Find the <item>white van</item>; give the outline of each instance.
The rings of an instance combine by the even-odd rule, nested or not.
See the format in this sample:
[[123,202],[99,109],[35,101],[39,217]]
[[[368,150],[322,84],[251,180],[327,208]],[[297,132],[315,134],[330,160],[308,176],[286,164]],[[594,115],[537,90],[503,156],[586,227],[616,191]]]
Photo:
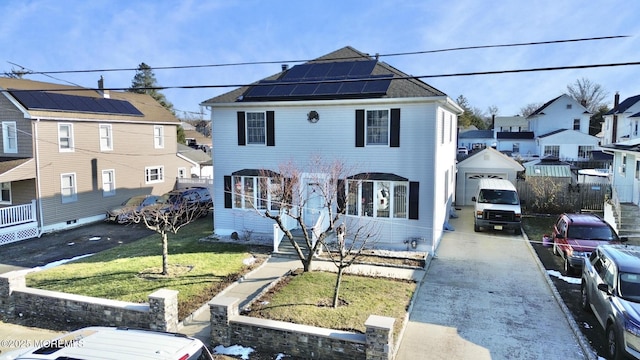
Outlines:
[[34,341],[31,347],[1,354],[0,359],[63,359],[146,360],[156,359],[169,360],[213,360],[213,357],[207,348],[200,340],[180,334],[142,329],[117,328],[113,327],[87,327],[67,334],[52,340]]
[[480,179],[475,195],[471,200],[475,202],[474,221],[474,231],[478,232],[483,228],[491,228],[495,230],[512,229],[516,235],[521,233],[521,211],[520,200],[516,188],[509,180],[499,179]]

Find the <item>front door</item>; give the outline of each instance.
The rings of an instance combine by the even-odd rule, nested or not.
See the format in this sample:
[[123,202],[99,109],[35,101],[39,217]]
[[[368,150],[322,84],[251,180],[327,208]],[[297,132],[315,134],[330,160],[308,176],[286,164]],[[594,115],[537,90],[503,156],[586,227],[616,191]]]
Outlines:
[[308,182],[305,184],[306,188],[306,201],[304,211],[304,221],[306,226],[310,228],[314,226],[318,219],[322,209],[323,205],[323,198],[321,190],[320,192],[319,184],[315,182]]

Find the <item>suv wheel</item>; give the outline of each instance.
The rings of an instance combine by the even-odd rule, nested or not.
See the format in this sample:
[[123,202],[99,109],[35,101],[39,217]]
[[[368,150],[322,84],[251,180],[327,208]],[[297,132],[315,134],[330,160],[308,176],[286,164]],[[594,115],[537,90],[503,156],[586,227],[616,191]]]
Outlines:
[[616,360],[621,360],[624,358],[620,346],[616,332],[615,326],[612,323],[607,329],[606,333],[607,343],[607,347],[609,359]]
[[583,279],[581,286],[581,306],[585,312],[592,312],[590,305],[590,301],[588,295],[588,290],[585,284],[584,280]]

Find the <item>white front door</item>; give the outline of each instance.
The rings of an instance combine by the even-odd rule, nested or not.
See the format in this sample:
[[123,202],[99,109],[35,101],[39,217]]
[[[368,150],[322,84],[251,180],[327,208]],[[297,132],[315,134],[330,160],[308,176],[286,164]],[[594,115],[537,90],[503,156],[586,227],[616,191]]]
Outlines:
[[306,202],[304,212],[304,221],[306,226],[310,228],[316,224],[322,208],[324,199],[321,192],[319,188],[319,184],[315,182],[305,182],[306,192]]

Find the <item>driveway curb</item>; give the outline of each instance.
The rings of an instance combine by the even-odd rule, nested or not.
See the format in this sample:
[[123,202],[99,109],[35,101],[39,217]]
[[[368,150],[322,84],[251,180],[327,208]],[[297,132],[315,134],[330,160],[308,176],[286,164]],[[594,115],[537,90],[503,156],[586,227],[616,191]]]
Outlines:
[[577,339],[580,346],[589,360],[597,360],[599,359],[595,351],[591,347],[579,328],[573,316],[567,307],[548,274],[547,271],[533,248],[528,237],[523,230],[522,235],[526,243],[528,248],[534,259],[540,271],[543,275],[547,284],[549,287],[556,301],[560,307],[572,330]]

